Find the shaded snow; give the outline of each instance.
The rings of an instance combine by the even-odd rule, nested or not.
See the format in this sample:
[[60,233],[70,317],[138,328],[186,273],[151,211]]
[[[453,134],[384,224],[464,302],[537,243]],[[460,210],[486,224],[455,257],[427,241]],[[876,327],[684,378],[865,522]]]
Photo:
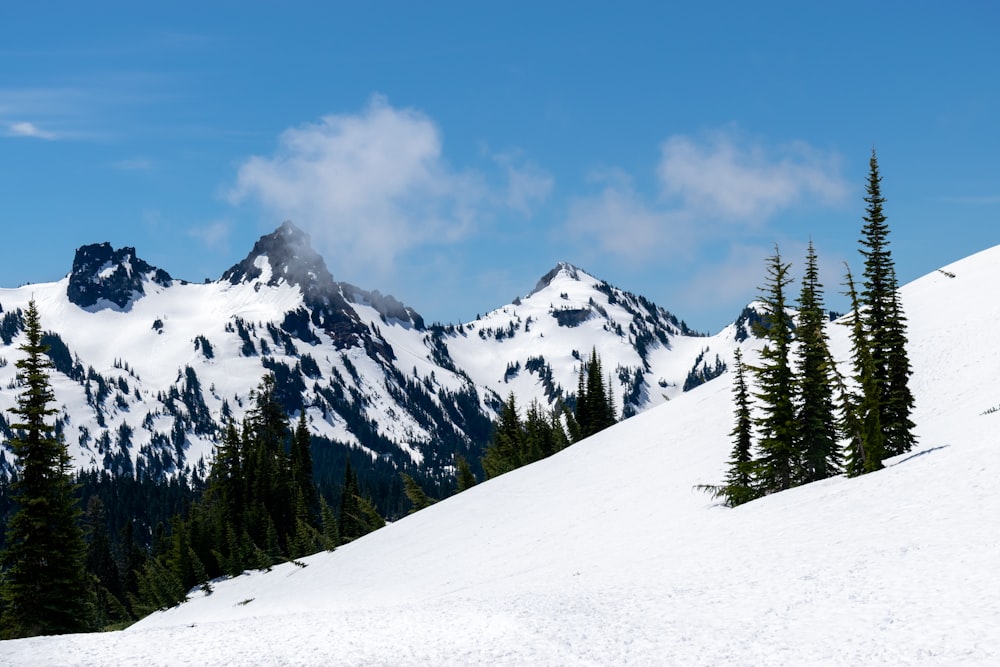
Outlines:
[[[990,341],[1000,304],[981,298],[1000,287],[1000,246],[948,267],[955,279],[936,272],[903,288],[916,396],[917,450],[888,462],[887,469],[858,479],[835,478],[777,494],[735,509],[719,508],[693,486],[721,481],[730,447],[732,408],[728,375],[609,429],[555,456],[476,487],[336,550],[304,559],[305,568],[291,564],[217,583],[210,597],[195,591],[187,604],[151,616],[123,632],[0,642],[0,664],[37,665],[295,664],[300,665],[636,664],[640,665],[801,664],[999,664],[1000,655],[1000,448],[994,435],[1000,426],[1000,385],[1000,353]],[[843,360],[847,350],[845,327],[831,327],[833,350]]]

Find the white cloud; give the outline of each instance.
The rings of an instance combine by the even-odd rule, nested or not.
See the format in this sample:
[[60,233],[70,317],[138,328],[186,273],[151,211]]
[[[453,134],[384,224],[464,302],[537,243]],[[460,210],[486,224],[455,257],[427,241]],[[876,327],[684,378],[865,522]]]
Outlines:
[[503,197],[503,204],[507,207],[527,216],[532,214],[535,206],[548,198],[554,186],[554,179],[551,174],[542,169],[537,165],[523,159],[520,151],[514,151],[510,153],[498,154],[493,156],[494,161],[503,169],[506,180],[506,190]]
[[[443,158],[440,131],[428,117],[416,110],[392,108],[382,97],[374,97],[359,115],[327,115],[318,121],[288,129],[280,135],[278,151],[271,157],[253,156],[242,164],[228,198],[233,204],[255,199],[277,220],[290,219],[309,231],[323,252],[352,269],[364,268],[386,274],[398,253],[420,244],[453,242],[466,237],[475,227],[480,209],[489,197],[488,188],[478,174],[453,170]],[[523,203],[531,200],[534,191],[529,186],[521,195]]]
[[701,140],[679,135],[668,138],[661,146],[661,158],[658,165],[655,197],[637,192],[629,176],[617,170],[596,177],[602,191],[571,201],[565,229],[569,236],[599,252],[610,254],[627,261],[690,260],[705,244],[722,239],[738,243],[741,234],[756,233],[780,213],[797,206],[812,205],[828,206],[842,203],[850,191],[839,174],[839,160],[800,143],[769,150],[760,144],[745,141],[733,131],[718,131]]
[[594,250],[632,261],[645,261],[655,258],[667,244],[676,249],[689,247],[688,231],[679,212],[652,207],[634,188],[631,179],[623,172],[615,170],[605,173],[592,175],[590,179],[603,185],[600,193],[570,202],[566,231],[571,238]]
[[49,140],[53,140],[57,138],[57,134],[42,129],[30,122],[21,121],[8,124],[8,135],[15,137],[28,137]]
[[204,226],[187,230],[187,234],[201,242],[206,247],[212,249],[224,249],[228,246],[228,242],[232,231],[232,225],[230,221],[226,220],[216,220]]
[[838,174],[837,159],[820,154],[802,142],[769,151],[759,144],[744,142],[732,131],[719,131],[701,143],[686,136],[672,136],[661,146],[661,160],[657,171],[665,198],[678,201],[685,210],[730,221],[753,222],[763,220],[783,209],[811,200],[827,205],[842,202],[849,190]]

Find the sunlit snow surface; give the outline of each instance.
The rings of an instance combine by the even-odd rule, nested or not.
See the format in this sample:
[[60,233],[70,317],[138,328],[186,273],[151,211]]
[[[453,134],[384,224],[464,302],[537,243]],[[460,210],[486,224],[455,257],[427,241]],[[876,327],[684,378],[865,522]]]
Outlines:
[[[731,445],[732,405],[728,374],[535,465],[485,483],[337,550],[304,559],[305,568],[289,564],[215,584],[211,596],[195,591],[187,604],[150,617],[123,632],[0,642],[0,663],[18,665],[410,665],[527,664],[614,665],[1000,664],[1000,411],[1000,353],[994,336],[1000,316],[1000,246],[945,268],[905,287],[919,444],[911,454],[888,461],[886,470],[857,479],[834,478],[731,509],[719,507],[693,486],[721,481]],[[846,329],[834,326],[831,331],[836,358],[847,358]]]

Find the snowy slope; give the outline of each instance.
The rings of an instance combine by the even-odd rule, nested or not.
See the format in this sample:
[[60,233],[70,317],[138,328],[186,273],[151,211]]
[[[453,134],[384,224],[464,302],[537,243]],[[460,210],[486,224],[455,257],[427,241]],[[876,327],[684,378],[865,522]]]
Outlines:
[[[195,592],[188,603],[150,617],[123,632],[0,642],[0,663],[23,665],[295,664],[306,665],[629,664],[652,665],[786,664],[1000,664],[1000,450],[995,435],[1000,421],[1000,354],[987,335],[1000,315],[1000,304],[981,298],[1000,287],[1000,246],[945,268],[904,287],[903,302],[909,321],[919,447],[876,473],[857,479],[835,478],[764,498],[732,510],[715,505],[692,487],[721,480],[728,455],[732,408],[728,374],[603,432],[551,458],[480,485],[330,553],[216,584],[211,595]],[[833,346],[840,359],[847,351],[844,327],[832,327]]]

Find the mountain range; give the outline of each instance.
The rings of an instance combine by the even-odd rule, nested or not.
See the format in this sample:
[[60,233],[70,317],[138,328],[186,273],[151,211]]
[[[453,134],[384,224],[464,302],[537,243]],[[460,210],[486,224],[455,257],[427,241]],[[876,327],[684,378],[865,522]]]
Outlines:
[[[212,583],[210,590],[194,589],[184,604],[153,614],[124,631],[0,641],[0,665],[296,664],[301,665],[734,665],[994,665],[1000,663],[1000,579],[996,576],[1000,527],[1000,451],[996,436],[1000,414],[1000,351],[989,336],[1000,316],[1000,302],[985,297],[1000,287],[1000,246],[931,272],[900,289],[912,360],[916,448],[886,461],[883,470],[852,478],[841,475],[773,494],[730,509],[697,488],[724,480],[733,441],[733,372],[684,392],[668,382],[657,405],[551,456],[466,490],[332,551]],[[582,308],[587,279],[564,266],[532,296],[492,314],[492,327],[522,317],[515,337],[490,344],[502,346],[545,329],[545,340],[564,330],[538,316],[528,327],[527,303],[548,312],[566,291],[568,304]],[[852,365],[848,327],[830,326],[830,354],[844,373]],[[442,340],[476,343],[483,323],[474,323]],[[667,340],[679,351],[684,340],[692,350],[727,338],[691,339],[677,333]],[[741,342],[747,362],[758,360],[759,339]],[[590,325],[603,331],[598,314],[568,332]],[[399,358],[403,346],[385,334]],[[619,311],[594,296],[610,316]],[[668,351],[658,343],[649,358]],[[377,318],[383,333],[394,329]]]
[[[274,374],[279,398],[291,418],[304,411],[314,439],[316,465],[350,457],[356,468],[379,470],[383,479],[410,470],[434,493],[447,494],[456,453],[477,466],[502,401],[512,392],[522,407],[535,400],[547,407],[573,404],[581,362],[597,350],[620,416],[628,417],[670,400],[725,371],[736,345],[747,337],[752,308],[714,337],[697,333],[671,313],[644,298],[611,285],[570,264],[560,262],[525,295],[466,324],[427,324],[417,311],[388,295],[336,281],[305,233],[287,221],[257,241],[245,259],[223,272],[218,280],[191,284],[143,261],[132,247],[116,249],[106,242],[78,248],[69,274],[60,281],[0,290],[0,432],[6,440],[12,434],[4,416],[16,400],[15,368],[24,309],[31,298],[37,303],[54,367],[52,381],[58,413],[56,421],[77,467],[160,479],[181,473],[203,472],[226,421],[241,421],[264,374]],[[0,466],[10,467],[12,458],[0,447]]]

